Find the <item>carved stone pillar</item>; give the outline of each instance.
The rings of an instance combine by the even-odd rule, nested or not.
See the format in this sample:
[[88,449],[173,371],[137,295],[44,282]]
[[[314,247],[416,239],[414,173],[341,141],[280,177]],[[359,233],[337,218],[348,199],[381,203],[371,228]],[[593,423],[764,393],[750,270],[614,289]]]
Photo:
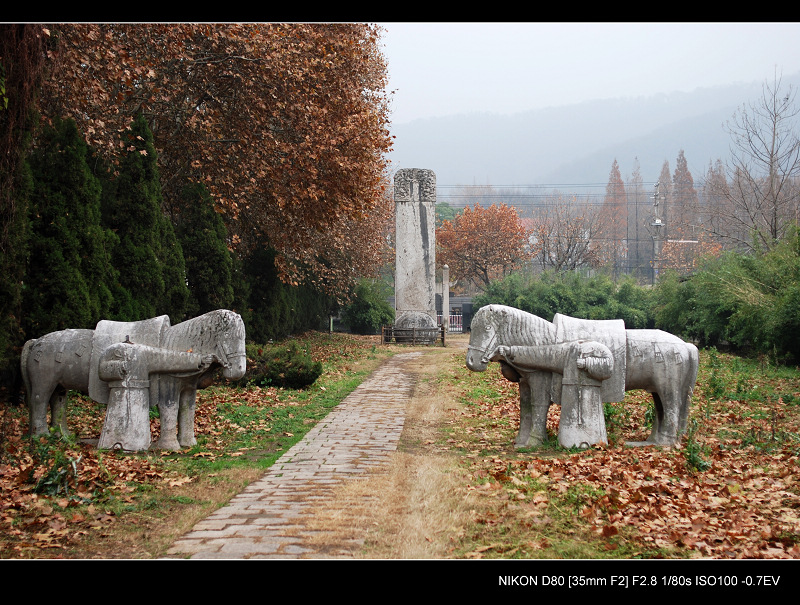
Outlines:
[[395,288],[396,328],[432,328],[435,337],[436,327],[435,282],[435,215],[436,183],[434,171],[424,169],[402,169],[396,173],[394,181],[394,192],[396,212],[396,257]]
[[588,341],[569,343],[569,352],[563,371],[561,398],[561,412],[558,437],[560,446],[570,448],[586,448],[599,443],[608,444],[601,390],[602,382],[612,375],[614,364],[612,355],[608,347],[596,342]]

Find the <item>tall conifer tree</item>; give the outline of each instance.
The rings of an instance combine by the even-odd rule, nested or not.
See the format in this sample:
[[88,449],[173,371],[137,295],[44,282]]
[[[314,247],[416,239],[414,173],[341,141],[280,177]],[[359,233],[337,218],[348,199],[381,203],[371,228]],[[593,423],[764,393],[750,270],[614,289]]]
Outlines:
[[23,287],[26,282],[26,263],[29,232],[29,203],[32,184],[29,167],[25,160],[28,152],[36,114],[36,95],[43,74],[46,54],[42,26],[34,24],[0,24],[0,277],[0,370],[0,397],[5,398],[8,393],[16,401],[16,393],[21,386],[19,356],[25,337],[22,324],[23,306]]
[[615,278],[622,272],[627,269],[626,256],[627,234],[627,199],[624,185],[616,158],[612,164],[603,204],[604,218],[604,231],[603,235],[606,239],[605,246],[609,253]]
[[139,320],[168,313],[174,324],[184,319],[189,295],[185,280],[185,265],[182,250],[171,223],[162,210],[162,198],[157,161],[152,135],[144,117],[139,113],[130,128],[122,133],[123,153],[118,166],[118,176],[109,183],[111,189],[104,197],[103,212],[104,222],[115,230],[121,241],[114,251],[114,265],[120,273],[120,284],[131,293],[131,303],[127,309],[116,309],[121,319]]
[[670,207],[674,210],[672,217],[672,236],[680,235],[685,237],[696,234],[692,231],[697,222],[698,197],[693,178],[689,169],[683,150],[680,150],[676,162],[676,167],[673,175],[672,186],[673,202]]
[[215,211],[213,200],[207,189],[200,184],[186,186],[183,195],[183,206],[176,231],[183,251],[190,298],[188,308],[189,315],[193,316],[217,309],[231,307],[234,299],[233,278],[233,257],[227,246],[227,231],[222,215]]
[[638,158],[635,158],[633,171],[627,182],[626,189],[628,201],[627,206],[627,237],[629,241],[628,249],[629,259],[629,270],[638,279],[643,280],[649,278],[649,268],[647,264],[652,246],[651,239],[648,235],[648,228],[650,216],[650,209],[648,205],[648,193],[644,189]]
[[67,328],[91,328],[109,312],[112,295],[108,285],[115,278],[108,251],[113,247],[115,238],[111,232],[101,225],[101,185],[90,170],[87,161],[88,149],[74,122],[57,121],[54,128],[46,128],[30,161],[34,182],[30,216],[31,226],[30,251],[25,303],[27,337],[36,337],[51,331]]
[[[652,219],[659,218],[665,227],[661,231],[668,230],[673,218],[673,205],[674,201],[672,195],[672,179],[669,167],[669,163],[666,159],[663,164],[659,177],[657,191],[658,199],[653,199],[653,206],[651,209]],[[664,232],[661,237],[665,236]]]

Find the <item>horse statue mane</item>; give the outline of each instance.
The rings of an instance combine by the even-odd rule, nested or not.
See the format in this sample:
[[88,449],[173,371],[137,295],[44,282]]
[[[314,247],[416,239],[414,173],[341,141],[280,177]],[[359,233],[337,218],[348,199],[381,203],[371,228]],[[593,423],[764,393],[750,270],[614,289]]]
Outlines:
[[[496,330],[502,330],[502,334],[497,337],[501,343],[513,342],[526,345],[554,343],[556,339],[556,331],[554,325],[538,316],[516,308],[502,305],[491,304],[483,308],[476,313],[475,320],[483,317],[493,325]],[[485,315],[481,312],[485,311]]]
[[219,309],[169,327],[164,331],[161,342],[161,347],[173,350],[190,350],[200,353],[215,353],[225,366],[229,357],[235,354],[235,343],[245,341],[245,329],[243,321],[237,313],[227,310]]

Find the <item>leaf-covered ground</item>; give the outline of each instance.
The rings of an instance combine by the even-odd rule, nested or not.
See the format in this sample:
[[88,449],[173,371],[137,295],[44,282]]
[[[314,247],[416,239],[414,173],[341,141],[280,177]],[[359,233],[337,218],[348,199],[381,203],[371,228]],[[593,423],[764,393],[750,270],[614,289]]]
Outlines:
[[[584,535],[612,557],[800,558],[800,372],[772,367],[762,361],[749,361],[708,351],[701,353],[701,369],[693,401],[689,433],[676,449],[624,447],[624,441],[646,439],[650,398],[645,392],[630,392],[624,402],[605,408],[610,445],[581,452],[563,450],[557,445],[558,407],[551,406],[548,427],[552,443],[534,450],[513,452],[511,445],[517,428],[518,390],[495,370],[477,376],[456,368],[452,379],[461,384],[466,408],[462,415],[469,426],[459,439],[455,430],[450,444],[463,450],[472,482],[467,488],[493,502],[476,515],[481,534],[465,557],[519,557],[564,556],[563,538],[569,534]],[[524,534],[538,537],[532,541],[519,537]],[[578,551],[566,556],[588,556]]]

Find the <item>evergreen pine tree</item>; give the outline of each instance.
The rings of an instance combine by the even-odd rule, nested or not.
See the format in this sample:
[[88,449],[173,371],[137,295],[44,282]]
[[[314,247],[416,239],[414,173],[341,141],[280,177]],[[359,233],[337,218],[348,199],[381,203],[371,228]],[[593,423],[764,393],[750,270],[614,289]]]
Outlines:
[[113,299],[108,285],[115,278],[108,251],[114,244],[114,235],[101,225],[101,186],[87,165],[88,149],[74,122],[68,120],[57,122],[53,128],[45,128],[30,161],[34,184],[30,208],[31,232],[24,307],[26,314],[24,324],[27,337],[35,337],[51,331],[68,328],[91,328],[108,313]]
[[207,189],[202,184],[188,185],[184,190],[182,209],[177,230],[178,239],[183,251],[186,268],[186,274],[190,296],[187,311],[192,317],[220,308],[231,308],[234,300],[233,277],[233,257],[227,246],[227,230],[221,215],[214,210],[213,200]]
[[30,227],[28,212],[33,184],[28,163],[23,161],[14,175],[7,175],[7,182],[14,182],[13,191],[8,193],[14,197],[14,208],[6,223],[8,231],[6,246],[0,255],[0,343],[0,400],[12,396],[22,383],[19,374],[19,354],[25,339],[22,322],[23,310],[23,285],[27,280],[26,273],[26,261],[30,235],[29,231]]
[[[308,285],[291,286],[281,282],[275,264],[275,251],[265,243],[253,250],[241,263],[241,275],[236,281],[242,280],[246,282],[246,302],[241,312],[247,328],[247,336],[249,340],[263,343],[271,339],[278,339],[306,330],[324,329],[336,302],[332,298]],[[237,292],[238,299],[241,292]]]
[[143,116],[139,114],[129,129],[122,133],[123,153],[118,166],[118,174],[104,197],[103,216],[105,223],[118,234],[120,242],[114,251],[114,266],[119,271],[121,284],[131,295],[131,303],[124,308],[116,307],[116,314],[120,319],[139,320],[166,314],[176,323],[184,319],[189,292],[185,282],[185,266],[182,250],[171,223],[162,210],[162,197],[156,153],[151,132]]

